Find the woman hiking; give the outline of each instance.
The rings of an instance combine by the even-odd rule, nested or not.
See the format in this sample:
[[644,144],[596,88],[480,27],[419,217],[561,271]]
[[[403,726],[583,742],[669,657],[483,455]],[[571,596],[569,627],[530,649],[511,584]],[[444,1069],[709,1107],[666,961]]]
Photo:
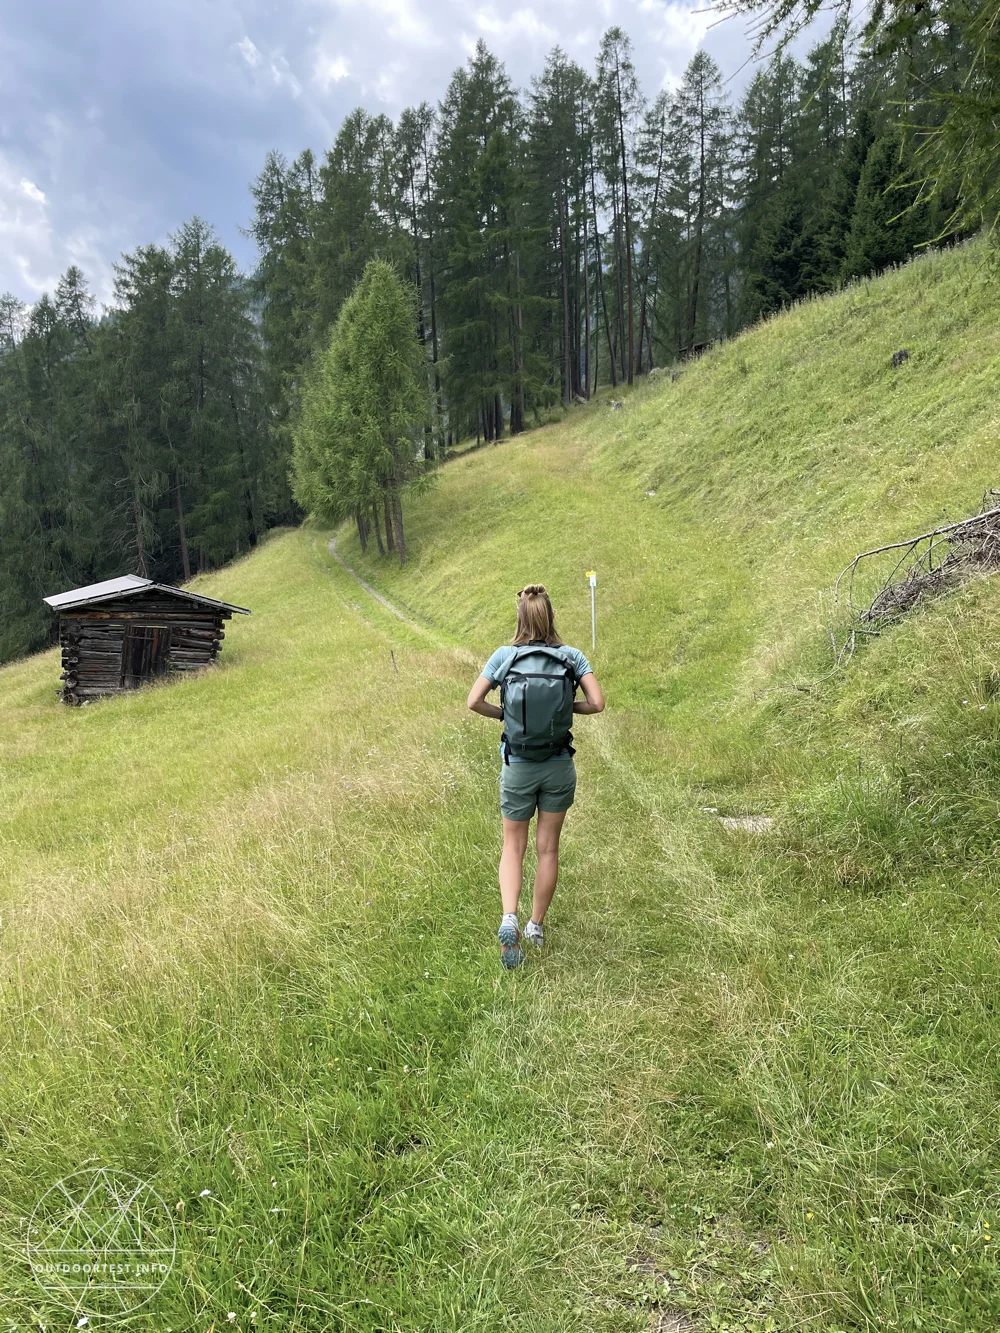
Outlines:
[[[555,628],[552,606],[544,585],[530,584],[517,594],[517,625],[512,644],[498,648],[487,662],[468,695],[468,707],[483,716],[505,722],[501,745],[500,799],[504,844],[498,872],[503,914],[498,934],[502,965],[511,970],[524,962],[518,913],[530,820],[537,809],[536,845],[537,861],[531,916],[523,935],[540,949],[544,943],[543,922],[557,883],[559,840],[565,816],[574,799],[576,783],[571,726],[573,714],[598,714],[606,707],[602,691],[583,652],[563,644]],[[500,685],[501,707],[486,702],[486,695]],[[577,686],[582,689],[585,699],[575,700]]]

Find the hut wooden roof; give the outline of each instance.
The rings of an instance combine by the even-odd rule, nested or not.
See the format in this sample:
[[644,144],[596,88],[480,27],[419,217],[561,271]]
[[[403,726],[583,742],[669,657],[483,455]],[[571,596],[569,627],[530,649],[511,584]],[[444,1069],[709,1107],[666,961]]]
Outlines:
[[43,599],[48,606],[54,610],[60,612],[112,599],[119,600],[151,591],[234,613],[251,614],[249,609],[241,607],[135,575],[123,576],[50,596]]

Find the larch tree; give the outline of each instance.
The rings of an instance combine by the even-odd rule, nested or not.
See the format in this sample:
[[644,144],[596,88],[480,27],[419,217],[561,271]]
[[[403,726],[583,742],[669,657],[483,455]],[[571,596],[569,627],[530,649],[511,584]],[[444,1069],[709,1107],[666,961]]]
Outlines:
[[401,494],[406,483],[419,470],[417,442],[430,407],[422,350],[416,333],[414,296],[403,284],[393,267],[383,259],[368,262],[358,285],[343,306],[326,346],[316,354],[303,394],[301,413],[294,432],[293,486],[297,500],[308,512],[329,523],[353,515],[363,548],[369,533],[384,521],[387,543],[405,564],[406,547]]

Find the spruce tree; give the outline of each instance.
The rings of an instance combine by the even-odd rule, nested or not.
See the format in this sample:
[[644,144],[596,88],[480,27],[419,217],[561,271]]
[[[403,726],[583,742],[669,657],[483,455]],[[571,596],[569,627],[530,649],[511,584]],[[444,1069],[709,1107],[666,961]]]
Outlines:
[[526,289],[524,206],[526,191],[524,117],[505,70],[480,41],[467,67],[454,75],[441,108],[435,171],[438,185],[442,259],[441,307],[443,316],[449,407],[463,427],[489,440],[500,439],[505,427],[505,403],[509,403],[511,433],[524,427],[526,408],[539,390],[537,369],[525,341],[525,322],[532,296]]
[[849,232],[846,241],[842,275],[848,278],[874,273],[908,258],[925,235],[926,225],[923,208],[917,205],[915,188],[912,183],[912,165],[908,160],[905,143],[901,145],[898,134],[883,134],[870,148],[860,175]]

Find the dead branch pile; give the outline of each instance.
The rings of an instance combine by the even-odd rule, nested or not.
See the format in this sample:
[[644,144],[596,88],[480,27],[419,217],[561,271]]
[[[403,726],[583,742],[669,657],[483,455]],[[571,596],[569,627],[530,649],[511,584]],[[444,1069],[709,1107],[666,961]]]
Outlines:
[[[1000,492],[992,489],[985,494],[980,514],[932,530],[911,539],[881,546],[858,554],[836,580],[835,591],[839,599],[845,579],[850,612],[862,623],[879,624],[910,610],[927,597],[946,591],[973,573],[1000,569]],[[861,580],[869,587],[869,594],[860,600],[857,575],[872,567],[866,563],[891,552],[900,553],[888,575],[882,577],[874,596],[870,596],[870,579]]]

